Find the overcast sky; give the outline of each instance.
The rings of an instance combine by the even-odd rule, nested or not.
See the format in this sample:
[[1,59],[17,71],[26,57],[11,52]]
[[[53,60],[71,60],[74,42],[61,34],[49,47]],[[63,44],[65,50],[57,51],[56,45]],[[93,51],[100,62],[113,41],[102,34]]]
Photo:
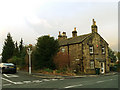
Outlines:
[[68,38],[72,36],[72,30],[73,30],[75,26],[77,29],[78,35],[86,34],[91,32],[92,19],[94,18],[98,27],[98,32],[109,44],[110,48],[114,49],[112,50],[117,50],[118,48],[118,0],[99,0],[101,1],[93,0],[1,0],[0,3],[0,53],[2,52],[2,48],[4,44],[4,40],[5,40],[8,33],[10,31],[12,38],[13,36],[13,40],[19,42],[22,37],[25,45],[32,44],[34,45],[36,43],[36,39],[41,36],[44,35],[49,35],[54,37],[57,38],[58,34],[59,31],[63,32],[64,30],[67,34]]

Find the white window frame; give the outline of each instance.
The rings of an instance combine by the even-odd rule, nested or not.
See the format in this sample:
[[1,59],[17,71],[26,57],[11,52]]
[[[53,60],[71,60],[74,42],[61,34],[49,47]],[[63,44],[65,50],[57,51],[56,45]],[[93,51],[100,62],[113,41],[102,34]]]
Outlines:
[[89,46],[89,50],[90,54],[93,54],[93,46]]
[[94,61],[90,61],[90,69],[94,69]]
[[65,48],[63,48],[60,50],[64,53],[65,52]]
[[106,48],[102,47],[102,54],[105,54],[105,49]]

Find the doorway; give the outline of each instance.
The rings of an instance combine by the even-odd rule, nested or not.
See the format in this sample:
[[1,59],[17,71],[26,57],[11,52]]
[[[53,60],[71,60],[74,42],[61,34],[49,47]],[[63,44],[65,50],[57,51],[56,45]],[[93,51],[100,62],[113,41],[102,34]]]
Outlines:
[[102,63],[101,61],[101,72],[102,74],[105,73],[105,69],[104,66],[105,66],[103,61]]

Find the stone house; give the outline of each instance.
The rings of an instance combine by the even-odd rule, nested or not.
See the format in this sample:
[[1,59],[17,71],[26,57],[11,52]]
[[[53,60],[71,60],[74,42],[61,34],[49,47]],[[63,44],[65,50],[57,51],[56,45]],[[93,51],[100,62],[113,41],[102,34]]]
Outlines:
[[60,47],[60,52],[67,53],[68,55],[69,61],[68,66],[74,71],[81,72],[87,74],[95,74],[96,72],[96,68],[100,68],[100,73],[105,74],[103,73],[109,72],[109,63],[110,63],[108,55],[108,43],[99,35],[97,31],[97,27],[96,23],[93,18],[93,25],[91,27],[92,32],[84,35],[77,36],[76,26],[74,29],[74,31],[72,31],[72,36],[71,38],[67,38],[66,33],[67,32],[63,32],[61,36],[61,34],[59,31],[58,39]]

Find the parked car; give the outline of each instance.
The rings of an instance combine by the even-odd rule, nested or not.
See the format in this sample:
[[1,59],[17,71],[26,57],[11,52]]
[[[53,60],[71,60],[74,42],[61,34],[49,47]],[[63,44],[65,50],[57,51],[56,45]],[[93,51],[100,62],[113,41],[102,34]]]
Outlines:
[[0,63],[0,69],[1,73],[16,73],[16,65],[15,65],[12,63]]

